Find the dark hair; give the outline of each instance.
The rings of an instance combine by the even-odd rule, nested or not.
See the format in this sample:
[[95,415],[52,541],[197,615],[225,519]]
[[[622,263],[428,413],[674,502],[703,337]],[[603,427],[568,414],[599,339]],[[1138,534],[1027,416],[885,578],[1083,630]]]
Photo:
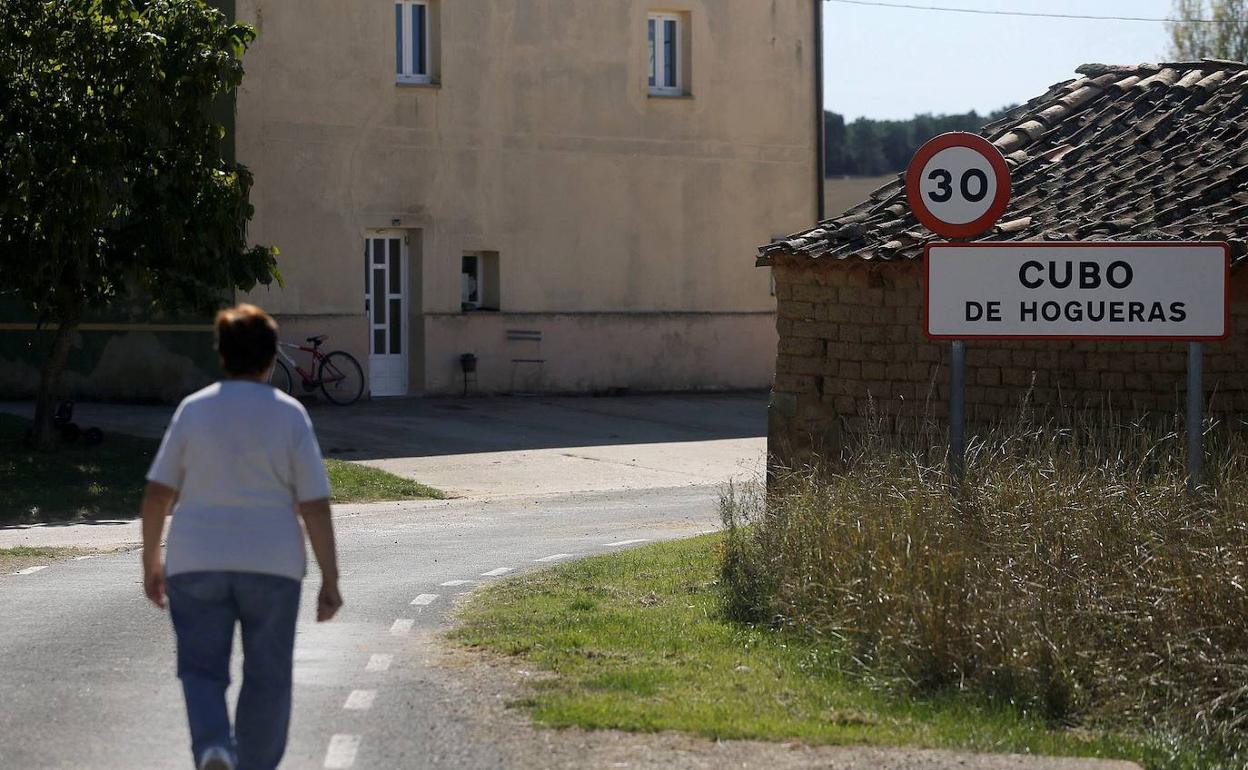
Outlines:
[[221,360],[222,367],[230,376],[244,376],[261,374],[271,365],[276,355],[278,334],[277,323],[260,308],[250,304],[243,303],[220,311],[215,318],[216,348]]

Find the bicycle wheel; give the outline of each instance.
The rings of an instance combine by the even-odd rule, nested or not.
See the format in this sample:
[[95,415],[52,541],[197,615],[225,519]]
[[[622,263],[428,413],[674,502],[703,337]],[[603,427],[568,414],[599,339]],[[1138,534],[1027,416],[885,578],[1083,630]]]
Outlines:
[[269,383],[278,390],[289,395],[292,394],[292,390],[293,382],[291,373],[285,363],[279,359],[275,363],[273,370],[270,376]]
[[351,355],[342,351],[335,351],[326,355],[322,361],[319,370],[319,378],[322,391],[328,400],[338,405],[349,405],[355,402],[362,396],[364,388],[364,376],[361,366]]

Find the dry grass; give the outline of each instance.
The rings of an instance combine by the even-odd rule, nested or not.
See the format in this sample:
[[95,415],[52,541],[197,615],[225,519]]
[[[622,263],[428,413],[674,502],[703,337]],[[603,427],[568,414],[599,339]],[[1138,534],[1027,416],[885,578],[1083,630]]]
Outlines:
[[739,619],[774,623],[821,640],[840,653],[843,669],[874,681],[920,693],[960,691],[1006,701],[1055,723],[1092,725],[1196,739],[1237,768],[1248,751],[1248,455],[1244,437],[1210,429],[1207,486],[1192,498],[1185,494],[1183,435],[1163,424],[1114,424],[1106,414],[1064,416],[1065,429],[1022,413],[1016,422],[980,434],[968,446],[967,477],[955,495],[945,474],[944,439],[927,429],[865,435],[832,466],[776,478],[769,501],[758,492],[735,490],[724,497],[723,513],[729,532],[721,569],[730,613]]

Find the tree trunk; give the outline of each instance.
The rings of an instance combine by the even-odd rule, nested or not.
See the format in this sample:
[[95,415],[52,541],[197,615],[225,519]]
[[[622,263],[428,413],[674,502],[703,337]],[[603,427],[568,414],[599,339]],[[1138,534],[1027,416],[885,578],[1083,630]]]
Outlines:
[[41,369],[41,376],[36,400],[32,439],[32,446],[39,451],[51,451],[56,445],[56,436],[52,421],[56,407],[61,395],[61,382],[74,334],[79,324],[78,312],[66,314],[58,326],[48,356]]

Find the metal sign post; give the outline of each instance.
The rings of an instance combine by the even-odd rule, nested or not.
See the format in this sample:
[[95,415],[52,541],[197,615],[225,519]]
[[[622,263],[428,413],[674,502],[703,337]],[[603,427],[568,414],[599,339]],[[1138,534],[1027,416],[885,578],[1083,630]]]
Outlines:
[[[1010,201],[1011,181],[1008,165],[998,148],[984,138],[974,134],[955,132],[940,135],[928,141],[916,152],[905,173],[906,194],[913,213],[920,223],[937,234],[952,239],[969,239],[986,232],[1000,219]],[[955,488],[960,484],[964,469],[965,431],[965,359],[964,342],[956,339],[951,343],[949,413],[949,472]]]
[[1203,398],[1203,347],[1201,342],[1190,342],[1188,346],[1187,379],[1187,412],[1186,417],[1188,474],[1187,487],[1188,494],[1193,494],[1201,482],[1203,459],[1203,418],[1202,414]]
[[960,483],[964,468],[965,436],[964,432],[965,420],[965,354],[964,342],[960,340],[951,341],[950,372],[949,418],[950,443],[949,471],[955,485]]

